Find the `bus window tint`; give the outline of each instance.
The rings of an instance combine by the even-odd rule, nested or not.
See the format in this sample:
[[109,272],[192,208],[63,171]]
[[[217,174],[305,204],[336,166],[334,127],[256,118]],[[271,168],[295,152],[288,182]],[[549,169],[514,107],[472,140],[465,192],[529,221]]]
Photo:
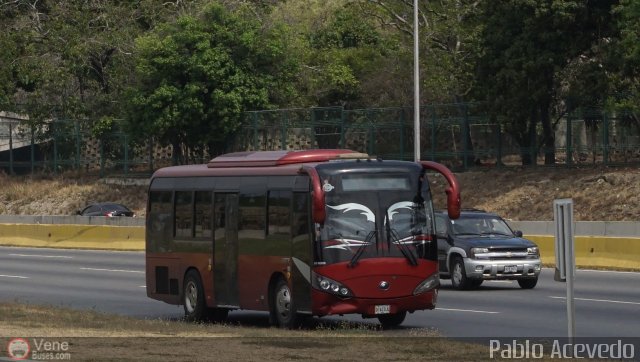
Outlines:
[[152,250],[159,250],[170,243],[168,237],[171,237],[173,228],[171,220],[172,210],[172,191],[151,191],[149,195],[149,215],[147,216],[149,233],[152,237],[153,243],[148,245]]
[[224,240],[225,236],[226,224],[226,210],[225,206],[226,196],[225,194],[220,194],[216,193],[214,197],[214,238],[216,241],[220,241]]
[[192,200],[193,196],[192,192],[180,191],[175,192],[175,237],[180,238],[189,238],[193,236],[192,229],[193,223]]
[[212,192],[208,191],[195,191],[195,238],[211,238],[212,234],[212,224],[213,218],[212,211]]
[[411,189],[410,177],[406,175],[382,175],[360,174],[355,174],[351,175],[346,175],[342,176],[342,191],[365,191],[396,190],[400,191],[401,190],[405,191]]
[[308,237],[309,231],[309,213],[308,194],[304,193],[296,192],[293,196],[293,202],[292,233],[293,239],[300,237],[304,238]]
[[290,223],[290,207],[292,195],[291,191],[270,191],[268,201],[268,235],[289,235],[291,230]]
[[265,231],[266,213],[265,196],[262,194],[248,194],[241,194],[239,204],[239,222],[238,237],[241,239],[264,239],[266,230]]

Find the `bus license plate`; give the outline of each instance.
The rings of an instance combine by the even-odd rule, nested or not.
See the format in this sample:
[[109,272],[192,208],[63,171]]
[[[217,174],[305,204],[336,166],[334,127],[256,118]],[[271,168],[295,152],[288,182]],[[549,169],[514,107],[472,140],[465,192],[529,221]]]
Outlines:
[[504,269],[504,273],[517,273],[517,266],[515,265],[511,265],[513,266],[505,266]]
[[390,305],[375,305],[375,314],[389,314],[390,312]]

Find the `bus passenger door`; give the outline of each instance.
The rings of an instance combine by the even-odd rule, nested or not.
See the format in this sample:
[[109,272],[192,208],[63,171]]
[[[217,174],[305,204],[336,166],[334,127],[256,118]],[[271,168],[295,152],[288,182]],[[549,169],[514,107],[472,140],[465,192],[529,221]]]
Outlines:
[[215,218],[214,253],[214,292],[217,306],[222,307],[239,307],[238,291],[238,194],[234,193],[216,193],[214,198]]

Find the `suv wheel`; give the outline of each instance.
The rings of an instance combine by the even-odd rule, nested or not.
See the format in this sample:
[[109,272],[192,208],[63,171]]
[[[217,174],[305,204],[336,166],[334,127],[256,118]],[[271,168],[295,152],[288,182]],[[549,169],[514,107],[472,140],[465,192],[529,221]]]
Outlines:
[[536,277],[537,278],[527,279],[517,279],[518,283],[522,289],[533,289],[537,284],[538,278]]
[[451,262],[451,279],[452,285],[455,289],[462,290],[468,289],[470,285],[470,282],[466,275],[463,259],[459,256],[455,256]]

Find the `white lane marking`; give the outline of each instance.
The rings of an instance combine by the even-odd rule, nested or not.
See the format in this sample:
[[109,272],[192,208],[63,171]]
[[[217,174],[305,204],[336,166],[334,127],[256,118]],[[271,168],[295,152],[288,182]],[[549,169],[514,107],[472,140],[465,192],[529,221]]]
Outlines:
[[510,284],[514,281],[508,280],[489,280],[486,282],[499,283],[508,283]]
[[146,288],[146,285],[142,285],[144,286],[138,286],[141,288]]
[[0,277],[11,278],[25,279],[29,279],[29,277],[13,275],[0,275]]
[[461,309],[441,308],[437,307],[436,310],[450,311],[463,312],[479,313],[492,314],[498,314],[501,312],[489,311],[475,310]]
[[610,273],[629,274],[633,274],[640,275],[640,272],[628,271],[623,271],[603,270],[583,269],[578,269],[577,272],[591,272],[606,273]]
[[28,257],[32,257],[51,258],[62,258],[71,259],[74,257],[73,256],[53,255],[46,255],[26,254],[8,254],[11,256]]
[[82,267],[79,269],[83,270],[96,271],[118,272],[138,273],[145,273],[145,271],[130,270],[110,269],[92,268],[88,268]]
[[[598,299],[580,298],[574,298],[574,300],[586,301],[599,302],[615,303],[620,304],[625,304],[640,305],[640,302],[621,301],[611,300]],[[566,297],[554,296],[550,296],[550,298],[557,299],[566,299]]]

